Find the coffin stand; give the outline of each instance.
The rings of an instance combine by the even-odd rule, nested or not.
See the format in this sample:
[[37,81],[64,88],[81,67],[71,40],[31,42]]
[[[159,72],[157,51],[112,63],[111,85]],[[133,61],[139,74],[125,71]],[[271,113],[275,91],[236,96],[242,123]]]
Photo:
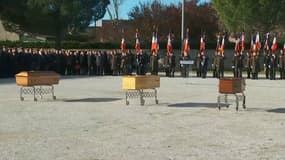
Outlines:
[[[155,103],[158,104],[157,93],[157,89],[155,89],[160,87],[160,77],[158,76],[124,76],[122,86],[123,86],[123,90],[125,90],[126,101],[126,105],[129,105],[129,99],[134,98],[139,98],[140,100],[140,104],[144,106],[145,102],[144,98],[149,98],[154,97],[155,99]],[[153,90],[151,91],[145,91],[147,90]]]
[[229,107],[229,103],[228,103],[230,99],[227,98],[231,95],[232,95],[235,97],[234,101],[236,104],[236,110],[238,110],[239,105],[239,101],[242,101],[243,106],[244,110],[246,107],[245,103],[246,99],[245,92],[245,79],[241,78],[223,78],[219,80],[219,95],[217,99],[218,103],[218,107],[220,111],[221,107],[221,100],[224,99],[225,104],[227,108]]
[[60,77],[57,73],[49,71],[29,71],[27,72],[21,72],[17,74],[16,75],[16,84],[20,86],[21,86],[20,91],[20,100],[23,101],[24,99],[23,95],[33,95],[34,99],[34,101],[37,101],[37,96],[38,94],[41,98],[42,99],[44,94],[50,94],[52,95],[52,99],[55,100],[56,98],[56,96],[54,94],[54,84],[58,84],[59,82]]

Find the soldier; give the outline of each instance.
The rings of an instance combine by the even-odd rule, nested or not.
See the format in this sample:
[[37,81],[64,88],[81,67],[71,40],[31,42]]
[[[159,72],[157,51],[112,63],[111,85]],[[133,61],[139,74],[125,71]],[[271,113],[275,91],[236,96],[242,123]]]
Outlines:
[[219,50],[218,53],[216,61],[216,73],[217,73],[216,77],[219,78],[223,78],[224,76],[224,55],[222,50]]
[[137,66],[137,75],[145,75],[146,73],[145,74],[146,62],[146,56],[141,49],[137,54],[136,56]]
[[251,57],[251,67],[252,79],[258,79],[259,67],[259,63],[258,52],[257,54],[256,50],[254,50]]
[[233,69],[234,77],[240,77],[240,78],[242,77],[243,57],[241,49],[242,49],[241,44],[241,43],[240,39],[236,37],[235,51],[233,59],[233,63],[232,67]]
[[284,43],[284,48],[280,50],[280,53],[278,61],[278,65],[280,73],[280,79],[284,79],[285,77],[285,45]]
[[[183,77],[189,77],[189,65],[187,64],[182,64],[181,66],[182,72],[181,70],[182,76]],[[185,61],[191,60],[190,59],[190,57],[188,53],[184,51],[181,57],[180,56],[180,60]]]
[[222,38],[220,32],[217,36],[217,47],[218,53],[217,51],[216,67],[216,72],[217,76],[215,77],[219,78],[223,78],[224,76],[224,47],[225,39],[225,35],[222,36]]
[[127,75],[128,74],[127,69],[127,61],[128,57],[126,52],[122,52],[121,62],[120,67],[121,72],[119,72],[123,75]]
[[276,78],[276,74],[277,60],[276,60],[277,58],[275,54],[278,47],[277,40],[277,36],[276,33],[273,39],[273,42],[271,48],[270,63],[269,68],[270,66],[270,80],[275,80]]
[[158,70],[159,64],[158,66],[159,57],[158,53],[154,50],[152,50],[152,54],[150,58],[151,71],[151,75],[158,75]]
[[174,54],[171,52],[168,57],[168,62],[170,66],[170,71],[169,69],[170,75],[170,77],[174,77],[176,63],[176,59]]
[[206,78],[208,65],[208,58],[206,54],[205,54],[203,50],[201,53],[201,76],[202,78]]
[[132,75],[133,69],[134,57],[131,51],[129,50],[127,50],[126,61],[126,74],[128,75]]
[[263,60],[264,66],[264,70],[266,77],[266,79],[269,79],[269,73],[270,57],[270,50],[269,46],[270,46],[269,36],[270,36],[268,32],[266,35],[266,38],[263,49],[264,57],[264,62]]
[[214,79],[217,75],[217,71],[216,73],[217,68],[216,70],[217,62],[218,52],[216,51],[215,50],[214,54],[212,66],[213,73],[213,77]]
[[198,52],[195,60],[196,71],[196,75],[197,77],[201,77],[201,69],[202,71],[201,66],[201,59],[202,55],[201,57],[200,52]]
[[250,78],[251,76],[251,59],[252,55],[251,57],[252,54],[250,50],[248,53],[247,51],[247,55],[245,67],[247,71],[247,78]]
[[[118,59],[118,54],[116,50],[113,51],[115,52],[111,52],[112,57],[111,58],[111,70],[113,71],[112,75],[114,76],[118,76],[119,74],[120,65],[118,65],[119,61],[118,62],[119,57]],[[124,52],[123,55],[125,54]]]

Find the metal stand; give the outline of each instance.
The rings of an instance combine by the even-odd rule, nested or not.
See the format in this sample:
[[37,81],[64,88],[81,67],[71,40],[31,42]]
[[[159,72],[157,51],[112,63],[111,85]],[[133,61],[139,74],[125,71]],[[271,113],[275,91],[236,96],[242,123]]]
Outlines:
[[[217,99],[218,103],[218,107],[220,111],[221,107],[221,99],[224,98],[224,102],[225,102],[227,109],[229,106],[228,100],[233,101],[236,103],[236,109],[238,112],[239,102],[240,101],[242,101],[243,107],[244,110],[246,107],[245,103],[246,99],[245,93],[243,92],[239,94],[238,93],[228,94],[229,93],[225,94],[221,93],[220,94]],[[228,95],[233,95],[235,98],[235,100],[228,99]]]
[[126,105],[129,105],[130,104],[129,99],[134,98],[140,98],[140,103],[142,107],[145,103],[144,97],[145,98],[149,98],[154,97],[155,99],[155,103],[158,104],[157,94],[157,90],[155,89],[151,89],[154,91],[150,92],[152,91],[145,92],[144,89],[141,89],[137,90],[126,90]]
[[24,99],[23,95],[33,95],[34,99],[34,101],[37,101],[37,95],[39,95],[43,100],[43,95],[48,94],[52,94],[52,99],[55,100],[56,98],[56,96],[54,94],[54,89],[53,85],[46,85],[45,87],[41,86],[22,86],[20,89],[20,100],[23,101]]

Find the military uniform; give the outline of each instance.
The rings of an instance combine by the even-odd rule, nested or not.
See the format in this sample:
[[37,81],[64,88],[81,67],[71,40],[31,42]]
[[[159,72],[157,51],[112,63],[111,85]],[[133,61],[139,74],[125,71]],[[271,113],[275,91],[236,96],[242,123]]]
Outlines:
[[280,79],[285,79],[285,55],[284,50],[281,50],[280,53],[278,61],[278,63],[280,74]]
[[217,73],[216,77],[219,78],[223,78],[224,76],[224,55],[220,52],[222,51],[220,51],[217,56],[216,63],[216,75]]
[[207,74],[208,63],[208,59],[207,55],[203,54],[201,56],[201,76],[202,78],[206,78]]
[[196,75],[197,77],[201,77],[201,57],[200,53],[198,53],[195,60],[196,71]]
[[251,67],[252,79],[258,79],[258,75],[260,67],[259,64],[259,60],[258,53],[254,51],[252,56],[251,57]]
[[159,64],[158,66],[159,55],[157,53],[153,53],[153,54],[150,58],[151,71],[151,75],[158,75],[158,70]]
[[273,53],[271,54],[270,54],[269,69],[270,76],[270,80],[275,80],[276,79],[276,75],[277,63],[277,58],[275,54]]

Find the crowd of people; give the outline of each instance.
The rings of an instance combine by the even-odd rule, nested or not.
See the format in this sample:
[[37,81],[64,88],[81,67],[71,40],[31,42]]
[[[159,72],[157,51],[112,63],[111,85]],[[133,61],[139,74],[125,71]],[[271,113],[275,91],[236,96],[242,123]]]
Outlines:
[[[122,53],[115,50],[102,51],[90,49],[90,50],[69,49],[65,50],[48,49],[38,48],[10,48],[2,47],[0,50],[0,77],[12,77],[16,74],[22,71],[54,71],[62,75],[95,75],[100,76],[107,75],[111,75],[115,76],[120,75],[130,75],[135,74],[140,75],[144,75],[148,72],[157,76],[159,67],[158,61],[160,58],[158,54],[150,55],[140,50],[135,54],[128,50]],[[168,76],[174,76],[175,66],[175,56],[172,54],[165,57],[165,67]]]

